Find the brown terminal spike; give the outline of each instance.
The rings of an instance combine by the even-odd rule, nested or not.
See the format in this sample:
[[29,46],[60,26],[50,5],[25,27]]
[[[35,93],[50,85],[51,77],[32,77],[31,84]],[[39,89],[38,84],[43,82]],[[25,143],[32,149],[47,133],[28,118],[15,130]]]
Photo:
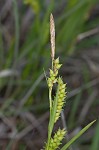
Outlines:
[[50,33],[51,47],[51,54],[52,60],[54,60],[55,54],[55,25],[53,15],[51,13],[50,18]]

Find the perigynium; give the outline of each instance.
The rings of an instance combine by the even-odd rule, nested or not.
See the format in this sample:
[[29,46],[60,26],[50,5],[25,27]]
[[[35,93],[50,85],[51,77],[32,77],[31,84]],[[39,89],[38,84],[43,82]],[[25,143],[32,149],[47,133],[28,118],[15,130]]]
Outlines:
[[[52,137],[53,130],[55,123],[59,120],[61,112],[66,101],[66,83],[64,83],[62,78],[59,74],[59,69],[61,68],[62,64],[60,64],[59,57],[55,59],[55,27],[53,15],[51,13],[50,20],[50,26],[51,44],[51,52],[52,66],[50,70],[49,68],[49,77],[47,77],[47,81],[49,92],[49,96],[50,112],[50,116],[48,130],[48,139],[45,145],[44,150],[54,150],[59,149],[61,144],[62,144],[62,141],[65,136],[67,131],[65,129],[61,129],[59,128],[57,132]],[[96,121],[94,121],[90,123],[84,128],[75,136],[60,149],[62,150],[67,150],[68,147],[78,138]],[[56,85],[56,93],[53,97],[52,93],[54,84]]]

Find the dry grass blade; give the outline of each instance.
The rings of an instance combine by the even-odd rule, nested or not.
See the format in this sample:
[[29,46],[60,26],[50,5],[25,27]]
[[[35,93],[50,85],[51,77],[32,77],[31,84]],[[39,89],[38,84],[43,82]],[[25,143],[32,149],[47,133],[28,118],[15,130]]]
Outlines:
[[85,119],[85,118],[87,115],[88,111],[90,108],[95,99],[98,94],[98,91],[97,90],[93,91],[93,92],[89,97],[87,101],[83,107],[81,112],[79,116],[78,122],[81,123],[83,123]]
[[1,71],[0,72],[0,78],[11,76],[18,76],[19,74],[17,70],[12,70],[14,69],[10,70],[12,69],[6,69]]
[[86,32],[82,33],[78,35],[77,40],[79,42],[84,39],[99,33],[99,27],[97,27],[95,28],[90,30]]

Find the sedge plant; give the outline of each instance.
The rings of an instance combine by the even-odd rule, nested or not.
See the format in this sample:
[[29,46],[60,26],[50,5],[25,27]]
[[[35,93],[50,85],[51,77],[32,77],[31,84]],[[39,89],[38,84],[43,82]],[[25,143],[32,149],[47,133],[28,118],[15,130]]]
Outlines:
[[[63,107],[66,102],[66,98],[67,94],[66,90],[67,88],[66,83],[64,83],[62,78],[59,74],[59,69],[61,68],[62,64],[60,64],[59,57],[57,58],[55,58],[55,27],[53,15],[51,13],[50,18],[50,26],[51,44],[51,54],[52,66],[50,70],[49,68],[49,77],[47,77],[47,81],[49,92],[49,97],[50,111],[50,115],[48,129],[48,138],[46,143],[44,147],[44,150],[56,150],[58,149],[63,150],[67,150],[69,146],[85,132],[95,121],[94,121],[90,123],[85,127],[75,136],[60,149],[60,145],[62,144],[62,141],[65,136],[67,132],[64,128],[62,129],[59,128],[53,135],[53,129],[57,121],[59,120],[61,112],[63,109]],[[52,95],[53,87],[55,84],[56,86],[56,94],[54,96]]]

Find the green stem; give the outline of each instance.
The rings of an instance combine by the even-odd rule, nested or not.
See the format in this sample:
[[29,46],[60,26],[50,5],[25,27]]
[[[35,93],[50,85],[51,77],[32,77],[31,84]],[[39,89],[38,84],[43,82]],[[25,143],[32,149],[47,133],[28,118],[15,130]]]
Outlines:
[[52,93],[52,89],[53,88],[49,89],[49,96],[50,108],[50,114],[51,116],[52,104],[52,95],[51,97]]

